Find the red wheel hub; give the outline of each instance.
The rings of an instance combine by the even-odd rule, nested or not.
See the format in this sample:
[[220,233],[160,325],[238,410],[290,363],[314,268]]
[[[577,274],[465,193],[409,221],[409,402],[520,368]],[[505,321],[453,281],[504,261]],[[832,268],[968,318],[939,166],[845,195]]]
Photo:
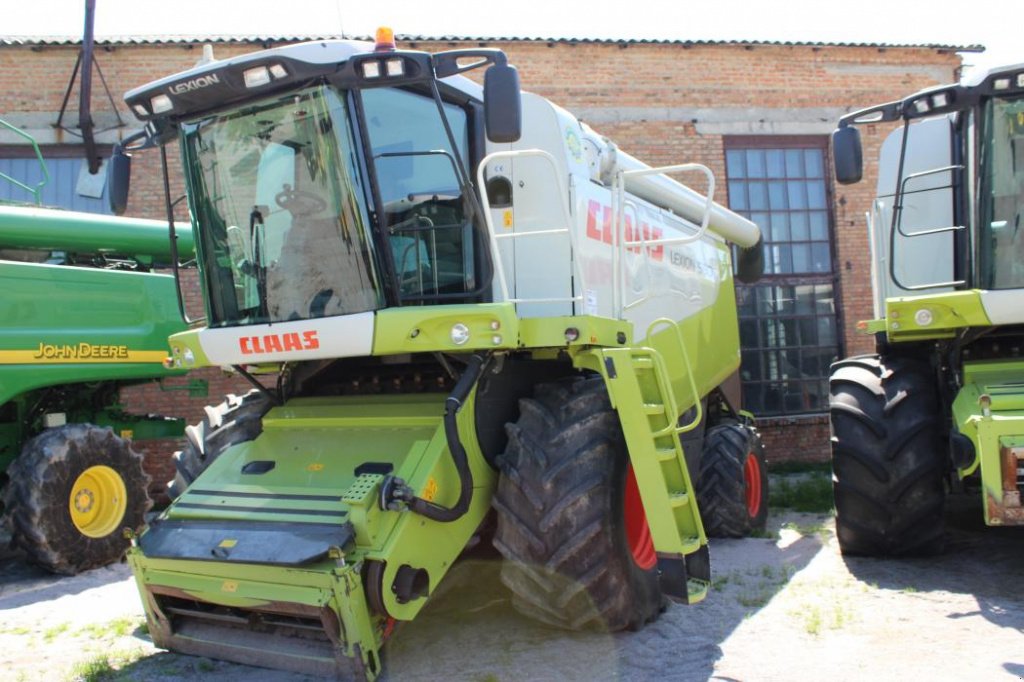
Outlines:
[[757,517],[761,508],[762,498],[761,472],[758,459],[754,452],[749,452],[746,458],[744,465],[745,498],[748,514],[751,518]]
[[627,467],[624,500],[624,514],[626,537],[634,561],[642,570],[649,570],[656,565],[657,559],[646,517],[632,465]]

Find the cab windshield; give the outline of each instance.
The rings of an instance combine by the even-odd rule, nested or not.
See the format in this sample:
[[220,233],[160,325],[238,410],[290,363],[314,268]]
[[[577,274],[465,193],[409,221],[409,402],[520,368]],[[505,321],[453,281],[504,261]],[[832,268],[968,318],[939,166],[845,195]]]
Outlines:
[[985,103],[982,122],[981,147],[980,239],[979,244],[981,287],[987,289],[1024,288],[1024,98],[1009,99],[993,98]]
[[384,305],[360,170],[357,163],[351,127],[341,91],[328,86],[315,86],[276,99],[209,117],[185,128],[184,137],[193,214],[200,229],[203,271],[208,283],[212,327],[288,321],[371,311]]

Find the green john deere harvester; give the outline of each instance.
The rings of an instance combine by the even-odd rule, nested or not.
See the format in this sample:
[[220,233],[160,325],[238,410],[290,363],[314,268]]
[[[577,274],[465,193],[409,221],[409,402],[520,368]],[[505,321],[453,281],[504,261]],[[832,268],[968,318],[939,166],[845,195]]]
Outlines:
[[[711,201],[715,179],[702,165],[650,169],[546,99],[520,92],[517,73],[498,49],[470,49],[433,54],[399,49],[382,34],[376,44],[329,41],[288,46],[205,64],[131,91],[125,100],[151,133],[137,147],[180,143],[208,317],[206,323],[170,338],[174,366],[232,365],[257,388],[210,410],[177,458],[176,501],[136,539],[129,555],[156,645],[173,650],[273,667],[374,678],[381,670],[381,649],[395,622],[413,619],[492,511],[498,517],[492,541],[504,557],[502,577],[520,611],[562,628],[634,629],[657,617],[668,598],[692,604],[705,596],[711,576],[706,531],[737,535],[764,525],[766,494],[763,455],[755,430],[738,409],[739,348],[730,242],[736,244],[739,277],[758,277],[762,253],[757,226]],[[707,197],[665,176],[664,171],[695,172],[706,179]],[[486,66],[483,88],[458,74]]]
[[987,72],[962,83],[925,90],[898,101],[852,113],[842,118],[833,138],[837,180],[846,184],[861,179],[861,149],[858,124],[901,121],[881,146],[877,195],[870,221],[875,317],[859,326],[876,337],[877,354],[846,359],[833,365],[831,384],[832,447],[838,538],[844,554],[890,555],[934,552],[943,545],[945,500],[949,491],[976,494],[988,525],[1024,525],[1024,314],[1024,65]]
[[[131,446],[132,441],[181,436],[182,420],[128,414],[119,403],[120,388],[183,373],[163,367],[167,335],[186,328],[179,312],[173,277],[149,272],[154,261],[167,262],[170,256],[165,223],[51,209],[28,205],[0,205],[0,434],[0,479],[4,514],[14,546],[22,548],[33,562],[55,572],[70,574],[119,560],[129,545],[123,529],[142,527],[144,513],[151,505],[141,456]],[[191,232],[182,233],[181,251],[191,254]]]

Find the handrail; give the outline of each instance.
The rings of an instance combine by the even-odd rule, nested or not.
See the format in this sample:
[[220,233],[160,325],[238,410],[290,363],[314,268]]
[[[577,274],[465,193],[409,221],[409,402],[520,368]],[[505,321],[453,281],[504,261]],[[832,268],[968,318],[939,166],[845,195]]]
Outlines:
[[42,202],[40,194],[44,186],[49,182],[50,178],[46,164],[38,144],[32,136],[19,128],[1,119],[0,120],[0,127],[10,131],[28,141],[32,146],[40,166],[43,178],[35,187],[30,186],[20,181],[5,173],[0,172],[0,179],[3,179],[28,192],[33,195],[35,203],[40,206]]
[[[907,233],[903,231],[902,226],[903,206],[902,199],[906,194],[906,186],[908,182],[919,178],[946,172],[952,173],[964,170],[964,166],[960,163],[909,174],[903,178],[899,185],[899,191],[895,198],[898,203],[893,204],[893,218],[889,236],[889,275],[894,284],[901,289],[908,291],[922,291],[931,289],[963,286],[967,282],[963,279],[916,285],[905,285],[896,274],[896,267],[897,261],[895,255],[897,233],[905,239],[924,236],[964,230],[967,226],[957,225],[928,229]],[[921,190],[919,192],[939,190],[954,187],[956,183],[951,180],[951,184],[946,186],[932,187]]]
[[[484,217],[490,239],[495,268],[503,300],[513,303],[533,303],[582,302],[584,297],[582,292],[586,291],[576,235],[567,203],[568,192],[554,157],[548,152],[538,149],[493,152],[482,159],[477,170],[478,187],[482,188],[480,193],[484,211]],[[559,206],[563,216],[565,227],[527,232],[514,232],[506,234],[497,234],[492,220],[490,203],[485,189],[486,185],[484,174],[489,164],[499,158],[520,158],[529,156],[543,158],[551,165],[555,178],[559,195]],[[499,240],[548,235],[567,233],[572,254],[574,273],[580,294],[569,297],[539,298],[514,298],[510,296],[504,265],[498,246]]]
[[[703,408],[698,389],[680,326],[676,321],[665,317],[654,320],[648,327],[646,337],[648,341],[652,339],[655,329],[662,326],[669,326],[673,329],[675,338],[679,346],[694,399],[695,417],[690,423],[684,426],[671,425],[676,434],[684,434],[698,427],[703,419]],[[660,353],[654,352],[652,357],[658,366],[659,384],[668,374]],[[670,384],[664,388],[669,398],[671,410],[674,415],[678,408]]]
[[[641,254],[645,267],[645,271],[649,272],[650,247],[654,246],[687,244],[702,239],[707,231],[714,204],[715,178],[710,168],[700,163],[686,163],[652,168],[620,171],[615,175],[613,183],[613,215],[615,222],[615,243],[613,247],[613,304],[616,317],[622,320],[624,311],[651,298],[650,290],[643,296],[628,304],[624,304],[626,269],[622,266],[625,256],[624,251],[632,247],[641,246]],[[625,208],[628,202],[625,198],[625,177],[673,173],[687,171],[699,171],[705,174],[708,184],[701,224],[694,234],[681,237],[671,237],[659,239],[648,239],[641,229],[634,231],[640,233],[640,239],[625,240]],[[687,220],[681,216],[677,216],[682,220]]]

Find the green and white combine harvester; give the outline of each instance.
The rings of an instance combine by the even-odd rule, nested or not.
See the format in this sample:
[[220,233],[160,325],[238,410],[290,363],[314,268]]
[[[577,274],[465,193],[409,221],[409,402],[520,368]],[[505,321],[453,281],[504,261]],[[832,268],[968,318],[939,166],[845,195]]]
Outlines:
[[[151,502],[141,456],[133,447],[133,442],[182,436],[183,420],[127,413],[119,401],[121,388],[183,374],[183,370],[165,368],[166,336],[187,328],[180,316],[173,277],[153,271],[153,265],[171,261],[165,222],[95,215],[38,206],[48,175],[39,147],[27,134],[0,120],[0,126],[23,137],[33,146],[40,165],[38,185],[0,174],[17,188],[11,196],[33,196],[34,202],[0,202],[0,452],[0,507],[14,547],[22,549],[30,561],[56,573],[71,574],[120,560],[129,544],[123,529],[142,527]],[[191,230],[183,230],[179,244],[182,254],[191,254]]]
[[1024,525],[1024,301],[1024,65],[990,71],[963,83],[932,88],[898,101],[845,115],[833,137],[837,180],[844,184],[861,180],[862,152],[857,124],[901,122],[881,146],[877,198],[868,224],[872,251],[875,318],[860,325],[876,336],[877,354],[850,358],[833,365],[831,384],[832,449],[838,538],[843,553],[869,555],[923,554],[942,547],[945,499],[950,491],[978,495],[987,525]]
[[[757,226],[711,201],[714,177],[702,166],[649,169],[546,99],[520,92],[517,73],[498,49],[468,49],[431,54],[398,49],[382,34],[376,44],[330,41],[294,45],[208,63],[131,91],[125,99],[148,131],[128,148],[179,141],[208,317],[203,325],[170,337],[172,367],[233,366],[258,388],[210,410],[177,458],[176,501],[135,540],[128,554],[156,645],[181,652],[307,672],[374,678],[381,670],[380,652],[396,621],[413,620],[494,509],[493,543],[504,557],[502,577],[520,611],[562,628],[634,629],[659,616],[667,598],[692,604],[706,596],[711,571],[705,530],[737,535],[764,524],[766,483],[761,445],[738,400],[739,346],[730,242],[736,245],[739,277],[758,277],[762,253]],[[662,174],[678,170],[707,174],[707,198]],[[112,164],[122,195],[128,156],[117,153]],[[702,521],[692,473],[703,468],[700,502],[710,510]],[[486,66],[482,87],[458,74]]]

